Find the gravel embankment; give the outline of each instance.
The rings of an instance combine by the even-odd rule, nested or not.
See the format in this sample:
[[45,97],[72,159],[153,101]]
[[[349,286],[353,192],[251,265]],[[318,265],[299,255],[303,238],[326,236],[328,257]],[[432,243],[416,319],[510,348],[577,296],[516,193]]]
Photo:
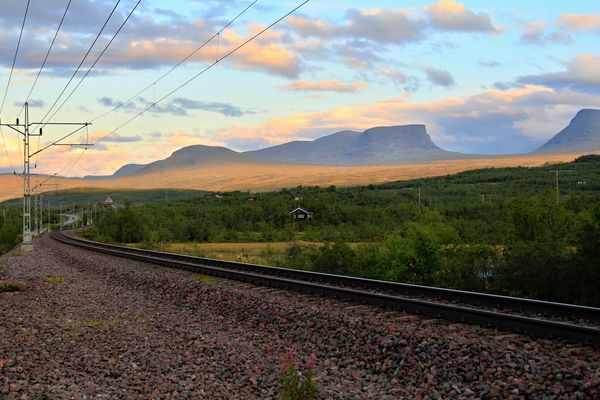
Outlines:
[[[21,292],[0,293],[0,399],[111,398],[276,399],[280,364],[286,348],[292,347],[302,360],[312,353],[317,355],[316,375],[321,399],[465,398],[590,399],[600,398],[600,349],[567,344],[559,341],[542,340],[332,300],[216,279],[205,282],[194,281],[192,274],[93,253],[59,244],[43,237],[34,252],[23,256],[7,255],[0,258],[0,279],[18,280],[24,286]],[[64,282],[49,282],[47,277],[62,277]]]

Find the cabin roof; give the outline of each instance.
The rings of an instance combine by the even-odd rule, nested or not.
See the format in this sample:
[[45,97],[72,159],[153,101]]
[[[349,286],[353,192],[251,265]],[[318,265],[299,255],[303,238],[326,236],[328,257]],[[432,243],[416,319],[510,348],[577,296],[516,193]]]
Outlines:
[[296,211],[300,211],[307,214],[312,214],[312,212],[306,209],[301,207],[298,207],[288,213],[291,214],[292,214],[296,212]]

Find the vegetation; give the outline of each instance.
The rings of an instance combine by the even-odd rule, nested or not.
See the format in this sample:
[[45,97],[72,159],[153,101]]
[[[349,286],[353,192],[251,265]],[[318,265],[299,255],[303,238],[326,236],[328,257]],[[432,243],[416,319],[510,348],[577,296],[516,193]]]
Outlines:
[[48,277],[44,280],[48,283],[56,284],[58,283],[62,283],[64,282],[64,278],[60,277]]
[[13,208],[2,208],[0,211],[0,253],[6,252],[13,248],[19,243],[22,224],[20,209],[12,207]]
[[303,373],[298,370],[298,362],[295,355],[291,349],[287,349],[286,353],[284,357],[280,374],[280,379],[282,386],[279,398],[283,400],[310,400],[315,399],[318,391],[315,383],[313,379],[316,362],[315,354],[311,354],[305,364]]
[[[356,276],[593,305],[600,305],[600,231],[600,156],[585,156],[572,163],[533,168],[484,169],[441,177],[361,187],[337,188],[301,187],[256,195],[240,192],[205,194],[194,199],[132,207],[129,203],[117,212],[103,212],[90,234],[92,238],[103,241],[135,244],[149,248],[167,248],[173,242],[204,243],[231,243],[239,248],[245,248],[238,242],[249,242],[248,249],[258,241],[266,244],[262,257],[274,265]],[[314,221],[300,223],[292,222],[287,213],[296,206],[296,199],[315,213]],[[569,170],[560,175],[558,199],[555,190],[556,169]],[[272,251],[280,245],[276,242],[290,242],[283,252]],[[196,254],[207,255],[199,249]]]
[[0,281],[0,293],[7,292],[13,292],[20,291],[22,288],[21,284],[17,282],[9,281]]

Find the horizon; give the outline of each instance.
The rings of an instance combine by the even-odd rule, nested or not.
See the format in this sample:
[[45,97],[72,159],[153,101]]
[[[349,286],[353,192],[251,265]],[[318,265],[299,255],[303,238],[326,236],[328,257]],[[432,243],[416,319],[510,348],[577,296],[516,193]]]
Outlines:
[[[513,0],[497,4],[491,2],[434,0],[405,2],[400,9],[391,1],[311,1],[251,44],[226,60],[91,149],[52,148],[35,160],[40,174],[62,173],[67,176],[108,175],[128,163],[144,164],[167,157],[178,149],[194,144],[222,146],[242,153],[298,140],[312,140],[343,130],[363,131],[376,126],[423,124],[436,145],[444,150],[483,155],[524,154],[536,149],[564,128],[580,109],[595,108],[600,104],[600,81],[594,72],[600,64],[600,57],[594,44],[600,32],[600,18],[592,2],[523,5]],[[145,0],[135,12],[87,78],[56,117],[56,121],[88,121],[108,111],[157,79],[252,2],[214,0],[200,4],[193,0]],[[205,65],[301,3],[259,1],[216,40],[132,102],[93,124],[78,140],[94,142],[203,69]],[[45,114],[85,53],[115,3],[108,0],[80,0],[70,9],[30,100],[32,118],[35,122]],[[50,5],[31,2],[1,121],[14,121],[38,71],[66,6],[67,1],[53,0]],[[9,0],[0,19],[6,28],[0,35],[1,93],[5,90],[25,9],[23,1]],[[130,0],[121,3],[67,93],[72,89],[136,3]],[[19,171],[19,143],[13,133],[3,130],[9,161],[2,142],[0,171]],[[41,145],[61,136],[62,130],[47,128]]]

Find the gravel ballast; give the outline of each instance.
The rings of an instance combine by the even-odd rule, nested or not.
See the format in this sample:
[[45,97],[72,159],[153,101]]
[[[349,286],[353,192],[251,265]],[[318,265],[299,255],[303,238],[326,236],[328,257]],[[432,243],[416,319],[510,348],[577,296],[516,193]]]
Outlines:
[[0,293],[0,399],[111,398],[274,399],[279,392],[279,373],[286,348],[292,348],[303,361],[312,353],[317,355],[316,376],[320,398],[332,399],[463,398],[594,399],[600,397],[600,349],[530,337],[317,297],[218,279],[198,278],[193,274],[94,253],[60,244],[47,237],[38,240],[34,252],[22,255],[15,251],[0,258],[0,279],[20,283],[21,291]]

